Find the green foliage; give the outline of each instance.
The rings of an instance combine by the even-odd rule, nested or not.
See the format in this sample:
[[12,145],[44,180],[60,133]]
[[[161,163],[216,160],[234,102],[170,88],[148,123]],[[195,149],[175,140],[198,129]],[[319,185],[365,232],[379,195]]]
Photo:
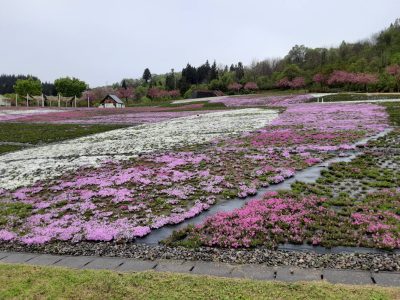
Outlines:
[[[106,131],[124,127],[119,125],[89,125],[67,124],[53,124],[49,127],[48,124],[38,124],[16,123],[0,123],[0,142],[26,143],[37,144],[55,142],[87,135]],[[3,145],[10,147],[9,145]],[[15,148],[19,150],[19,147]]]
[[398,94],[384,94],[370,95],[363,93],[337,93],[339,94],[335,94],[324,96],[323,98],[325,103],[326,102],[348,101],[367,100],[375,100],[396,99],[400,99],[400,95]]
[[71,97],[75,96],[79,98],[82,94],[88,87],[88,86],[85,82],[73,77],[73,78],[68,77],[64,77],[55,80],[54,84],[57,91],[59,93],[63,96],[67,97]]
[[40,95],[42,90],[42,86],[40,80],[31,77],[27,79],[18,79],[13,87],[15,92],[20,95],[24,96],[28,94],[31,95]]
[[224,103],[217,103],[219,102],[213,103],[208,102],[204,103],[202,108],[207,109],[225,109],[226,107]]
[[209,84],[209,89],[212,90],[221,90],[225,88],[223,84],[221,84],[221,82],[217,79],[212,80]]
[[193,91],[190,87],[184,94],[183,97],[186,99],[188,99],[192,98]]
[[141,99],[147,95],[147,93],[148,89],[146,87],[142,86],[138,86],[135,90],[135,96],[137,99]]
[[4,144],[2,145],[0,145],[0,154],[7,153],[7,152],[11,152],[19,150],[23,148],[23,146],[16,145],[12,145]]
[[176,89],[177,85],[177,80],[174,72],[174,68],[173,70],[172,68],[171,73],[167,74],[165,80],[165,86],[167,90],[172,90]]
[[281,74],[282,77],[281,78],[287,77],[290,80],[292,80],[297,77],[302,75],[302,71],[299,67],[299,66],[294,64],[291,64],[287,65]]
[[32,210],[32,206],[31,204],[27,204],[20,202],[0,202],[0,226],[5,224],[10,217],[14,216],[18,218],[25,218],[30,216]]
[[386,107],[386,111],[388,112],[390,121],[393,125],[400,126],[400,102],[389,102],[381,104]]

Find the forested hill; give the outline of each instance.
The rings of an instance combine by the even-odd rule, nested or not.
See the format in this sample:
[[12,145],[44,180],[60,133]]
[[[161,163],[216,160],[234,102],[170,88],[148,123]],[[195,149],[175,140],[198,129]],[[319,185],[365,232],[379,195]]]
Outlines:
[[[245,76],[257,80],[260,86],[263,82],[268,86],[272,86],[284,78],[291,80],[300,76],[305,78],[306,83],[311,84],[312,82],[317,83],[321,80],[328,84],[329,77],[336,71],[344,71],[348,73],[367,73],[376,75],[378,80],[376,84],[378,89],[384,90],[396,89],[396,79],[394,75],[400,76],[400,19],[398,19],[386,29],[374,35],[367,39],[353,43],[342,42],[339,47],[327,48],[309,48],[303,45],[295,45],[284,58],[280,60],[267,60],[255,63],[248,67]],[[330,82],[330,86],[334,85],[334,77]]]
[[[209,67],[208,62],[196,69],[189,64],[182,71],[182,78],[178,81],[182,93],[188,88],[206,83],[210,89],[235,92],[242,84],[243,89],[246,83],[255,82],[259,88],[264,90],[277,88],[288,89],[307,88],[315,90],[325,90],[386,91],[399,91],[400,83],[400,18],[387,28],[367,39],[352,43],[342,42],[339,47],[325,48],[309,48],[303,45],[295,45],[283,59],[268,59],[256,62],[244,67],[242,63],[218,68],[217,74]],[[207,66],[213,76],[203,76],[204,70]]]

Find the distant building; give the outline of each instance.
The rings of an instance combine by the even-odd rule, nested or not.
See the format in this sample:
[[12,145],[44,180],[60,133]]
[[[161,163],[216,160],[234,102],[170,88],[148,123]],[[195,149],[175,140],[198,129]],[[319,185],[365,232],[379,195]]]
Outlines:
[[0,96],[0,106],[11,106],[11,100],[1,95]]
[[124,108],[125,106],[124,102],[115,95],[108,94],[102,101],[101,100],[99,107],[102,108]]

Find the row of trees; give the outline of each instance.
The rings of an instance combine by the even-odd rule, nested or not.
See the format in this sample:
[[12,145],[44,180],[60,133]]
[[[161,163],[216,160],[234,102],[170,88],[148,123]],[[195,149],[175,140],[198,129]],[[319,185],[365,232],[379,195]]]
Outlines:
[[[12,87],[11,91],[7,87],[7,93],[14,93],[24,96],[28,94],[33,96],[36,95],[41,95],[42,93],[48,95],[55,95],[60,94],[61,96],[70,97],[76,96],[77,97],[81,97],[82,93],[89,87],[85,82],[80,80],[76,78],[65,77],[61,78],[55,80],[53,84],[47,83],[42,84],[40,80],[37,77],[31,76],[14,76],[15,82]],[[7,78],[7,75],[3,75],[3,77]]]

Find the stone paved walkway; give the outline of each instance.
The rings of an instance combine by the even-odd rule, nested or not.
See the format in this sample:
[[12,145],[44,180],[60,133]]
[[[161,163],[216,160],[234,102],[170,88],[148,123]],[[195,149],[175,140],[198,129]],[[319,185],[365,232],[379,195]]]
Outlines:
[[355,284],[364,284],[400,287],[400,273],[392,272],[386,272],[372,273],[368,271],[345,270],[331,269],[305,269],[285,266],[277,267],[268,267],[262,264],[257,265],[253,264],[245,265],[198,261],[156,260],[152,261],[124,258],[85,256],[64,256],[41,254],[14,252],[0,252],[0,263],[15,263],[35,265],[57,266],[81,269],[88,269],[111,270],[122,272],[129,272],[152,271],[208,275],[235,278],[244,278],[260,280],[272,280],[288,282],[305,281],[318,281],[325,280],[332,283]]

